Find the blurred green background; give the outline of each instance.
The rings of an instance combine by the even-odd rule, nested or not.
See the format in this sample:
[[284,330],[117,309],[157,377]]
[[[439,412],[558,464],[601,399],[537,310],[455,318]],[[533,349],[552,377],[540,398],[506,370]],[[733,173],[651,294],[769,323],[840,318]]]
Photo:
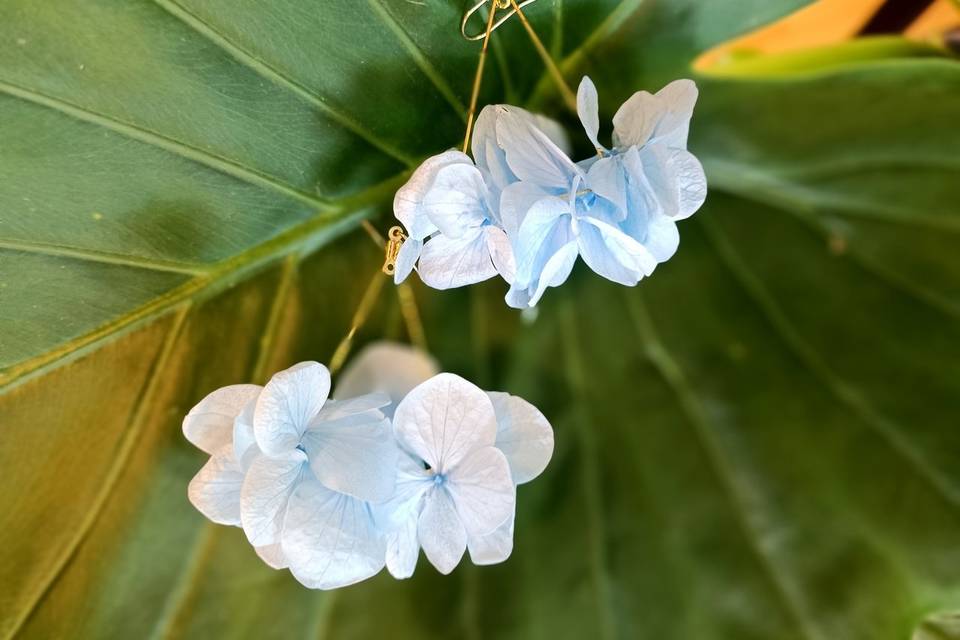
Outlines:
[[[957,7],[942,1],[909,35],[850,41],[884,3],[872,0],[824,3],[772,32],[698,56],[807,5],[803,0],[541,0],[526,11],[572,84],[588,73],[598,85],[604,122],[631,92],[694,76],[702,90],[689,145],[706,167],[711,192],[703,210],[681,225],[681,250],[634,290],[607,283],[579,265],[571,282],[548,293],[534,318],[506,308],[500,281],[445,293],[414,286],[429,345],[446,370],[532,400],[554,423],[557,452],[543,477],[520,488],[514,555],[503,565],[479,568],[466,562],[445,578],[421,559],[415,579],[399,582],[386,575],[334,593],[312,592],[259,562],[240,530],[210,524],[188,504],[185,486],[204,460],[179,433],[184,412],[216,386],[255,380],[302,359],[328,360],[383,255],[357,227],[364,216],[386,231],[393,192],[422,158],[460,142],[478,46],[459,37],[460,0],[5,0],[0,7],[0,638],[361,638],[960,639],[960,66],[940,43]],[[580,137],[519,23],[497,31],[481,101],[526,104],[561,118]],[[393,286],[387,286],[357,341],[407,339]]]

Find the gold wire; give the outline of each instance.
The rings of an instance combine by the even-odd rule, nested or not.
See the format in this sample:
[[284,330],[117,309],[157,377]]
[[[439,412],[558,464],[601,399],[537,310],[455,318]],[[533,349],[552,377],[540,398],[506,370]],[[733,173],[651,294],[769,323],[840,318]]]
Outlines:
[[494,20],[499,4],[501,0],[490,0],[491,4],[484,38],[474,79],[470,103],[467,120],[466,132],[462,148],[463,153],[468,153],[479,94],[490,38],[493,28]]
[[577,99],[566,80],[533,28],[516,0],[509,0],[516,14],[525,28],[534,46],[557,86],[568,108],[575,113],[577,112]]
[[329,368],[331,375],[335,375],[341,368],[349,354],[355,334],[364,324],[381,291],[385,278],[382,273],[378,270],[370,281],[354,314],[351,327],[347,334],[340,341],[332,356]]

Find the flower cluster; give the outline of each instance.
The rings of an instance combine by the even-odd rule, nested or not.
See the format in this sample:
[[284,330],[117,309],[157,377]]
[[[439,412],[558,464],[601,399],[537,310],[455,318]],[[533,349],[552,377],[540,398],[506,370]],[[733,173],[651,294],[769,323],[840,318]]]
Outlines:
[[409,235],[399,254],[394,278],[399,284],[416,267],[422,280],[431,287],[445,289],[476,283],[499,274],[511,287],[505,299],[510,306],[521,308],[535,305],[548,287],[559,286],[567,279],[579,255],[596,274],[631,287],[674,254],[680,242],[676,222],[693,214],[705,200],[706,183],[701,164],[686,149],[689,124],[698,92],[691,80],[676,80],[654,95],[644,91],[635,93],[613,117],[613,146],[609,150],[599,143],[598,95],[592,81],[585,76],[578,90],[578,115],[597,155],[578,163],[570,159],[564,134],[557,123],[510,105],[487,105],[478,116],[472,139],[473,158],[454,149],[427,159],[396,194],[393,210]]
[[385,343],[369,347],[342,376],[334,398],[328,399],[331,386],[330,372],[319,363],[305,361],[275,375],[265,386],[235,385],[212,392],[188,413],[182,425],[186,438],[212,457],[189,484],[188,496],[196,508],[213,522],[241,527],[261,558],[273,568],[288,568],[300,582],[311,588],[332,589],[370,578],[386,566],[393,576],[405,579],[413,574],[420,548],[437,569],[447,574],[457,566],[467,548],[475,564],[502,563],[512,552],[516,486],[540,475],[553,453],[553,433],[545,417],[525,400],[503,393],[488,393],[454,374],[438,373],[432,359],[410,348]]

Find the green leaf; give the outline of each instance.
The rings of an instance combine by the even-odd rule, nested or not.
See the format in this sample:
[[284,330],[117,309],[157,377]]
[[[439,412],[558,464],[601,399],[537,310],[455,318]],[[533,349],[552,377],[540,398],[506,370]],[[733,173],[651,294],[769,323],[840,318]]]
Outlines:
[[[948,633],[960,592],[960,296],[959,66],[949,59],[884,59],[813,66],[788,77],[703,79],[690,147],[704,160],[712,190],[705,208],[683,226],[680,252],[634,290],[604,282],[580,266],[570,284],[549,293],[532,323],[505,307],[501,282],[448,292],[416,289],[431,348],[447,369],[533,400],[556,426],[557,452],[543,477],[520,489],[515,555],[505,564],[439,575],[422,559],[415,579],[396,582],[386,575],[338,592],[314,593],[259,562],[239,530],[209,524],[186,502],[186,485],[203,461],[178,432],[182,414],[218,385],[263,378],[299,359],[329,359],[382,255],[355,226],[372,214],[387,228],[391,195],[418,159],[459,142],[478,47],[457,36],[460,2],[241,0],[92,0],[37,3],[15,0],[0,5],[0,455],[5,490],[0,495],[0,637],[505,637],[889,639]],[[572,81],[584,71],[596,79],[607,115],[634,89],[658,89],[705,49],[801,5],[801,1],[539,1],[526,11]],[[519,24],[498,31],[483,100],[528,100],[555,111],[559,105]],[[386,291],[357,340],[405,339],[396,298]]]

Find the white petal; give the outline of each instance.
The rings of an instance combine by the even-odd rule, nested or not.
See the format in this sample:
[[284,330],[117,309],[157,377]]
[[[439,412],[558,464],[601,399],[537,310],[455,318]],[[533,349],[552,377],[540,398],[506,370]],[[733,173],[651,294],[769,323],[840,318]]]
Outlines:
[[497,274],[486,243],[483,228],[478,227],[459,238],[449,238],[443,235],[435,236],[425,244],[420,261],[419,274],[423,282],[433,288],[443,290],[473,284],[489,279]]
[[310,466],[316,478],[327,488],[367,501],[376,502],[388,500],[393,493],[396,480],[399,451],[392,435],[390,422],[378,410],[366,413],[350,415],[329,421],[315,421],[303,435],[302,444],[307,453]]
[[407,278],[414,268],[416,263],[420,256],[423,246],[423,241],[410,237],[408,237],[403,243],[397,256],[395,264],[394,279],[395,284],[399,284]]
[[490,186],[497,192],[517,180],[506,161],[505,154],[496,142],[496,121],[504,108],[500,105],[487,105],[482,109],[475,122],[473,135],[471,143],[472,152],[476,161],[476,166],[490,178]]
[[516,176],[521,180],[530,181],[545,187],[568,189],[574,176],[582,174],[580,170],[559,147],[555,144],[526,117],[521,113],[514,112],[511,107],[505,107],[497,122],[497,138],[499,146],[505,151],[508,164]]
[[459,238],[470,230],[483,224],[490,216],[487,204],[487,189],[480,170],[471,164],[453,164],[439,169],[431,189],[424,195],[423,209],[443,235],[452,238]]
[[706,177],[701,164],[697,158],[688,152],[677,150],[671,154],[671,163],[674,173],[677,178],[679,190],[679,196],[678,211],[674,218],[676,220],[687,218],[697,211],[702,205],[706,199],[707,189]]
[[263,546],[277,543],[287,509],[289,497],[303,478],[309,475],[306,464],[306,453],[296,450],[284,458],[273,458],[261,455],[254,460],[246,474],[241,491],[240,513],[242,525],[249,540],[254,546]]
[[284,569],[288,567],[288,563],[282,551],[281,545],[277,542],[276,544],[254,547],[256,553],[267,565],[274,569]]
[[327,489],[317,481],[311,478],[301,483],[291,497],[283,527],[282,550],[289,563],[292,574],[305,586],[318,589],[331,589],[350,585],[373,576],[384,567],[386,550],[384,536],[376,529],[368,506],[362,501]]
[[397,219],[403,224],[409,237],[416,240],[422,240],[434,232],[436,228],[422,209],[423,198],[430,189],[439,170],[444,167],[458,163],[472,164],[470,158],[458,150],[449,150],[441,154],[428,158],[416,169],[406,184],[397,191],[394,201],[394,212]]
[[401,447],[428,463],[437,473],[445,473],[457,465],[464,457],[477,448],[493,446],[496,436],[496,421],[492,403],[484,392],[471,383],[453,374],[441,373],[413,389],[400,404],[394,418],[394,430]]
[[231,441],[234,421],[249,401],[257,396],[261,389],[259,385],[241,384],[224,387],[209,394],[193,407],[183,420],[182,429],[187,440],[205,452],[211,455],[225,444]]
[[485,536],[468,536],[468,547],[472,563],[478,565],[490,565],[504,562],[511,555],[513,547],[514,527],[515,518],[512,514],[509,519],[493,532]]
[[256,399],[252,399],[234,421],[233,436],[233,455],[240,465],[244,472],[248,469],[253,459],[261,453],[256,443],[253,426]]
[[254,417],[254,431],[260,449],[268,455],[279,455],[294,449],[310,421],[323,407],[330,390],[330,375],[326,367],[316,362],[303,362],[274,375],[262,391],[257,401]]
[[386,416],[392,418],[397,404],[415,387],[440,371],[435,359],[423,351],[405,344],[383,341],[373,343],[367,346],[350,360],[339,377],[334,392],[334,398],[347,398],[375,392],[387,393],[391,403],[380,409]]
[[497,415],[498,431],[495,446],[503,452],[509,463],[512,479],[515,484],[522,484],[533,480],[544,470],[551,459],[554,447],[554,437],[552,428],[548,420],[535,406],[523,399],[503,392],[488,392]]
[[500,228],[488,225],[484,230],[486,245],[493,265],[502,278],[509,284],[514,281],[516,270],[516,264],[511,244],[506,232]]
[[418,526],[418,517],[416,513],[412,517],[408,517],[402,525],[387,535],[386,566],[391,575],[397,579],[403,579],[410,578],[414,573],[420,549],[417,532]]
[[579,86],[577,96],[577,112],[588,138],[596,149],[602,148],[598,141],[599,129],[598,97],[595,85],[588,76],[584,76]]
[[[572,152],[572,147],[565,128],[558,122],[540,114],[531,114],[534,126],[545,134],[551,142],[566,155],[570,156]],[[512,107],[515,111],[517,107]]]
[[674,148],[686,149],[689,123],[697,97],[696,84],[689,80],[678,80],[669,84],[654,96],[644,90],[636,93],[621,106],[614,117],[614,144],[619,147],[659,143]]
[[452,469],[446,477],[445,486],[453,498],[463,526],[470,535],[485,535],[492,532],[507,520],[514,511],[516,490],[511,475],[509,465],[505,456],[498,448],[492,446],[474,450]]
[[350,396],[341,394],[338,399],[328,400],[318,414],[312,419],[311,423],[336,420],[353,415],[377,411],[390,404],[391,398],[387,393],[376,391],[372,391]]
[[398,462],[398,467],[395,490],[389,501],[371,505],[375,520],[379,528],[384,531],[392,531],[405,525],[412,516],[415,520],[419,515],[422,505],[422,500],[425,493],[434,486],[434,478],[432,473],[424,468],[424,464],[405,452],[401,452]]
[[423,509],[418,523],[417,534],[421,545],[427,558],[441,574],[448,574],[457,566],[466,549],[467,533],[462,524],[451,496],[443,487],[435,487],[426,495]]
[[240,521],[241,488],[244,478],[244,474],[233,455],[232,444],[227,443],[218,450],[193,478],[189,484],[188,491],[189,500],[202,514],[215,523],[238,526]]

